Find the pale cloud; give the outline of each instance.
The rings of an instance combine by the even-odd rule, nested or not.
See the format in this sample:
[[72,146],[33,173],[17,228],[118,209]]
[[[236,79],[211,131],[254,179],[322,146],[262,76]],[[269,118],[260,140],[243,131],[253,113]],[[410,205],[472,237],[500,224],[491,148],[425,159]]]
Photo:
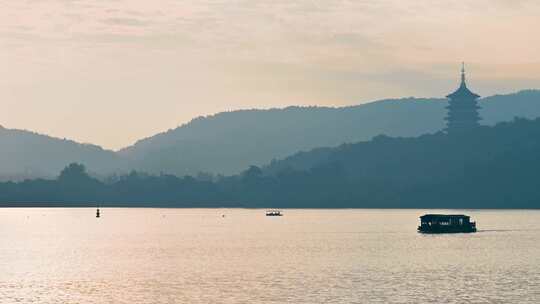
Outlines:
[[249,0],[155,0],[76,0],[4,1],[0,3],[0,74],[0,106],[10,111],[0,111],[0,123],[6,126],[24,128],[118,148],[139,138],[180,124],[195,116],[239,108],[268,107],[296,104],[348,105],[380,98],[408,96],[443,96],[456,85],[459,61],[467,61],[472,84],[482,96],[535,86],[540,80],[539,1],[491,0],[444,1],[422,0],[324,0],[271,1]]

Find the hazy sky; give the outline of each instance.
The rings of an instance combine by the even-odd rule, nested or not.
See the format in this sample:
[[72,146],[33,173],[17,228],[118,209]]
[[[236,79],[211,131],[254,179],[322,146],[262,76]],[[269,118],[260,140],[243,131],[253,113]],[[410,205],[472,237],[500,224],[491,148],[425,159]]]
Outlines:
[[387,97],[442,97],[457,86],[461,60],[468,62],[469,85],[482,96],[540,87],[540,0],[496,0],[445,1],[429,0],[319,0],[274,0],[270,1],[180,0],[0,0],[0,125],[11,128],[22,128],[117,149],[143,137],[178,126],[194,117],[233,109],[280,107],[288,105],[350,105]]

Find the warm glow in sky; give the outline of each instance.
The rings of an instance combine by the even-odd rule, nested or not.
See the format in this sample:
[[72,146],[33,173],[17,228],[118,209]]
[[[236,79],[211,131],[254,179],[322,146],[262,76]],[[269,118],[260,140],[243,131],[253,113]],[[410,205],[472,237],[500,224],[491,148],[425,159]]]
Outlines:
[[388,97],[442,97],[457,87],[461,60],[467,61],[469,84],[473,90],[482,96],[540,87],[540,0],[471,0],[465,1],[403,0],[274,0],[270,1],[248,0],[152,0],[0,0],[0,124],[9,128],[22,128],[117,149],[141,138],[177,126],[197,116],[233,109],[280,107],[288,105],[350,105]]

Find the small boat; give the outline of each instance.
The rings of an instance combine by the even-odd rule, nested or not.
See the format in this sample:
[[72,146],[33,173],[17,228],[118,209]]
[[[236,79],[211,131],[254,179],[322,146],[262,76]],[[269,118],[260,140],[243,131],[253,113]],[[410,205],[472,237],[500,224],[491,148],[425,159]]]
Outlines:
[[434,214],[427,214],[420,217],[420,226],[416,229],[421,233],[467,233],[476,232],[476,223],[470,221],[470,217],[466,215],[456,215]]
[[270,210],[266,211],[266,216],[282,216],[284,215],[280,212],[282,211],[276,210]]
[[96,213],[96,218],[100,218],[100,210],[98,207]]

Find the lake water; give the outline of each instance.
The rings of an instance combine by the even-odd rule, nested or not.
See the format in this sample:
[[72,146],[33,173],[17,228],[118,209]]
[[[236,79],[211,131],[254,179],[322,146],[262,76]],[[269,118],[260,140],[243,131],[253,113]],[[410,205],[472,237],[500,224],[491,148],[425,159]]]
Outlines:
[[264,210],[216,209],[102,209],[102,218],[95,219],[95,209],[0,209],[0,303],[466,303],[540,303],[540,211],[485,211],[471,210],[435,211],[469,214],[478,222],[479,232],[474,234],[422,235],[417,233],[418,217],[430,210],[284,210],[284,217],[264,217]]

